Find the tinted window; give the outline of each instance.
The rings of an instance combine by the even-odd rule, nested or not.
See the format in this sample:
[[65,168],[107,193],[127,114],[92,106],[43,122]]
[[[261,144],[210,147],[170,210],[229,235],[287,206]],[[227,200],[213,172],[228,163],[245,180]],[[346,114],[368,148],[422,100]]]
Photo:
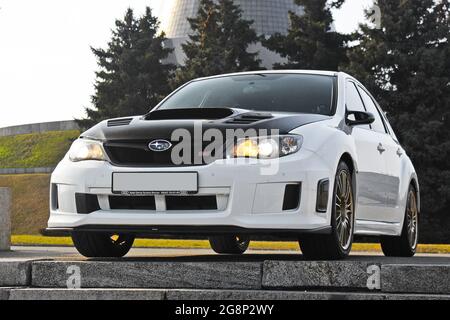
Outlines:
[[371,97],[361,88],[359,88],[359,90],[363,99],[366,108],[368,112],[372,113],[375,117],[375,121],[371,124],[371,128],[375,131],[382,133],[386,133],[386,129],[385,128],[380,114]]
[[256,74],[250,75],[229,76],[195,81],[179,90],[162,104],[158,109],[199,108],[213,108],[222,107],[239,108],[260,111],[279,111],[331,115],[333,107],[333,95],[334,77],[327,76],[300,74]]
[[358,92],[355,86],[352,82],[347,82],[346,89],[346,104],[347,110],[352,111],[360,111],[364,112],[366,111],[364,107],[364,105]]

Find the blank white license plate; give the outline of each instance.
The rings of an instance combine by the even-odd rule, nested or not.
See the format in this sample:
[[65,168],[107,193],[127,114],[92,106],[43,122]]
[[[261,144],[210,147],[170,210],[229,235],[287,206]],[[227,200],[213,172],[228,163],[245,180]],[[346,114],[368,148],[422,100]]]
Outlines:
[[173,172],[169,173],[165,172],[149,173],[137,173],[113,173],[112,182],[112,189],[113,193],[122,194],[181,194],[198,193],[198,172]]

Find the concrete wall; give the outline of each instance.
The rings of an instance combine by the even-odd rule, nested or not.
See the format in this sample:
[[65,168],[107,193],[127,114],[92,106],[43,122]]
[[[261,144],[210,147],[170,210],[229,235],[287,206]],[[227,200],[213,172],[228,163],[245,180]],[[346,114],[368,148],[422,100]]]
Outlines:
[[43,167],[41,168],[0,168],[0,175],[19,174],[37,174],[48,173],[52,173],[54,169],[53,167]]
[[30,124],[0,128],[0,136],[10,136],[24,134],[36,133],[40,133],[52,131],[59,131],[78,130],[79,128],[75,121],[71,120],[67,120],[69,121],[64,121],[50,122]]
[[0,188],[0,251],[5,251],[10,250],[11,238],[11,193],[10,189],[6,188]]

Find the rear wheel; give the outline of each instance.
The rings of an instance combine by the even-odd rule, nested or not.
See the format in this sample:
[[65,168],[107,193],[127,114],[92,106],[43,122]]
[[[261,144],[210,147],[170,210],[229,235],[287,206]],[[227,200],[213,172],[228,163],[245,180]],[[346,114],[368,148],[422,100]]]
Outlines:
[[352,180],[352,174],[345,162],[340,162],[337,170],[333,192],[333,201],[331,223],[332,233],[328,235],[314,235],[306,236],[300,240],[300,247],[304,256],[308,259],[322,259],[333,260],[345,258],[350,253],[353,241],[354,223],[354,196]]
[[223,254],[243,254],[248,248],[251,239],[247,236],[235,235],[224,235],[222,236],[214,236],[209,238],[209,240],[211,247],[216,253]]
[[114,257],[116,258],[125,256],[131,248],[135,239],[133,235],[123,234],[92,233],[88,232],[74,232],[72,235],[72,239],[75,246],[79,253],[86,257]]
[[382,250],[385,256],[400,257],[411,257],[415,255],[418,242],[418,215],[419,215],[417,203],[417,195],[413,186],[410,186],[408,193],[406,209],[404,221],[401,235],[398,237],[388,237],[390,236],[381,237],[381,244]]

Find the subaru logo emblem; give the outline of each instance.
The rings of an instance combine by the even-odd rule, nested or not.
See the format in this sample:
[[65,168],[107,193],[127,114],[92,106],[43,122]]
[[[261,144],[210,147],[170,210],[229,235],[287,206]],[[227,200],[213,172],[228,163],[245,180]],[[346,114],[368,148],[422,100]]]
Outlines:
[[162,152],[167,150],[171,148],[172,146],[172,145],[169,141],[165,140],[155,140],[151,142],[150,142],[148,146],[150,150],[157,152]]

